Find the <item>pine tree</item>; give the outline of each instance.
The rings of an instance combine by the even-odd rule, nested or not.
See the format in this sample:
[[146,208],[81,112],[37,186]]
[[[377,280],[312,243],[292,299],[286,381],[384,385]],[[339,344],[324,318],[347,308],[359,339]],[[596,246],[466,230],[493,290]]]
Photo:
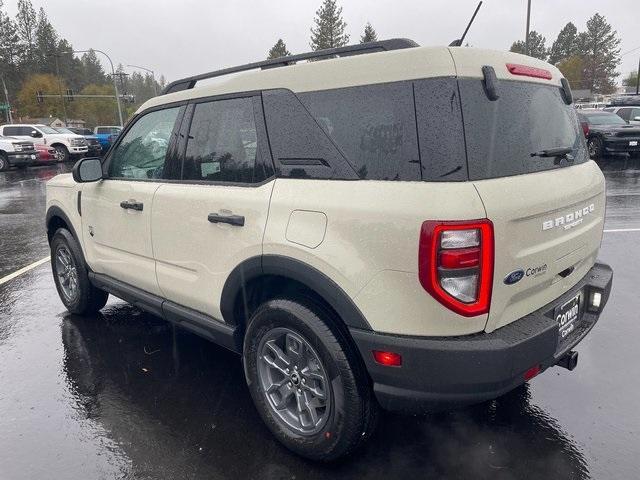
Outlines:
[[102,66],[94,50],[89,50],[89,52],[83,54],[80,60],[82,64],[83,74],[83,81],[87,84],[104,84],[107,80]]
[[370,42],[374,42],[378,40],[377,34],[375,30],[369,22],[367,22],[366,26],[365,24],[364,32],[360,39],[360,43],[362,44]]
[[512,45],[509,51],[528,55],[542,60],[546,60],[548,56],[548,51],[545,45],[546,41],[545,37],[534,30],[529,32],[529,49],[528,53],[525,50],[525,41],[515,41]]
[[38,13],[34,39],[35,47],[34,57],[39,72],[44,73],[56,74],[55,65],[55,58],[51,55],[56,53],[57,45],[58,41],[57,34],[55,30],[49,21],[43,8],[41,7]]
[[561,61],[569,58],[577,54],[577,28],[573,23],[569,22],[562,29],[559,33],[557,38],[553,43],[549,53],[549,57],[548,61],[554,65]]
[[267,59],[273,59],[291,55],[291,54],[287,49],[285,42],[280,38],[279,38],[272,48],[269,50]]
[[620,51],[619,46],[620,42],[617,33],[601,14],[595,13],[587,22],[587,30],[579,34],[577,39],[578,51],[584,62],[583,81],[582,88],[589,89],[593,92],[605,94],[615,91],[617,73],[616,70],[620,62]]
[[311,36],[310,45],[313,51],[344,46],[348,43],[349,37],[345,32],[347,24],[342,18],[342,7],[338,7],[335,0],[325,0],[317,11],[314,20],[315,26],[311,28]]
[[21,49],[21,63],[25,66],[27,71],[32,72],[35,62],[35,44],[37,19],[35,10],[30,0],[18,0],[18,10],[15,21]]

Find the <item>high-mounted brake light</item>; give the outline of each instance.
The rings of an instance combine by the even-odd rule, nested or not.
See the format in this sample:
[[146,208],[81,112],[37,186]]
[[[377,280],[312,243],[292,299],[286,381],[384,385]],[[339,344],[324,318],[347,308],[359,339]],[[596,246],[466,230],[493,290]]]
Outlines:
[[514,75],[527,76],[536,78],[540,78],[548,80],[552,80],[552,75],[550,71],[544,69],[523,65],[507,63],[506,66],[509,72]]
[[494,263],[494,249],[493,224],[487,219],[467,222],[449,222],[425,221],[422,225],[419,246],[419,280],[424,289],[446,307],[461,315],[469,317],[488,313],[490,305]]

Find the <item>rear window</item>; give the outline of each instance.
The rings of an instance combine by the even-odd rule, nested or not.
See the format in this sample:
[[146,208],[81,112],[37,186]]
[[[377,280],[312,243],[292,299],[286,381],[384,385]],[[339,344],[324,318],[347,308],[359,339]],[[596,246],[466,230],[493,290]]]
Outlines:
[[616,114],[612,113],[603,113],[593,114],[581,113],[587,120],[589,124],[594,125],[626,125],[627,123],[625,120]]
[[420,180],[421,177],[412,82],[402,82],[393,84],[371,85],[297,94],[299,98],[320,126],[339,148],[361,179],[386,180]]
[[[469,175],[470,180],[488,179],[555,169],[567,165],[582,163],[587,160],[584,138],[573,105],[566,105],[563,101],[559,87],[525,82],[503,81],[499,83],[498,92],[500,96],[495,102],[487,99],[481,79],[460,79],[459,83],[466,140]],[[573,163],[559,162],[553,157],[532,156],[533,153],[548,149],[570,147]]]

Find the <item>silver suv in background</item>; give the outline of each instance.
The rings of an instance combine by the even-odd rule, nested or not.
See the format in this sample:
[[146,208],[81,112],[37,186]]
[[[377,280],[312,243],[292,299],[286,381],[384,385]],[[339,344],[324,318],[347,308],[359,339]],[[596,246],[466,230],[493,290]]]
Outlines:
[[640,105],[638,106],[621,106],[609,107],[602,109],[605,111],[614,113],[626,121],[630,124],[635,125],[640,125]]

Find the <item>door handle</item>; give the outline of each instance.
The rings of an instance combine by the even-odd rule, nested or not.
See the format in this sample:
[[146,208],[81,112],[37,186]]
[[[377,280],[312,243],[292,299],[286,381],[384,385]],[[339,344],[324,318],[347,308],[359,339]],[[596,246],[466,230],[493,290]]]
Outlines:
[[245,216],[235,215],[221,215],[213,213],[208,214],[208,221],[212,223],[225,223],[236,226],[244,226],[245,220]]
[[143,211],[143,203],[139,202],[137,202],[134,200],[130,200],[126,201],[122,201],[119,206],[124,209],[130,209],[138,211]]

